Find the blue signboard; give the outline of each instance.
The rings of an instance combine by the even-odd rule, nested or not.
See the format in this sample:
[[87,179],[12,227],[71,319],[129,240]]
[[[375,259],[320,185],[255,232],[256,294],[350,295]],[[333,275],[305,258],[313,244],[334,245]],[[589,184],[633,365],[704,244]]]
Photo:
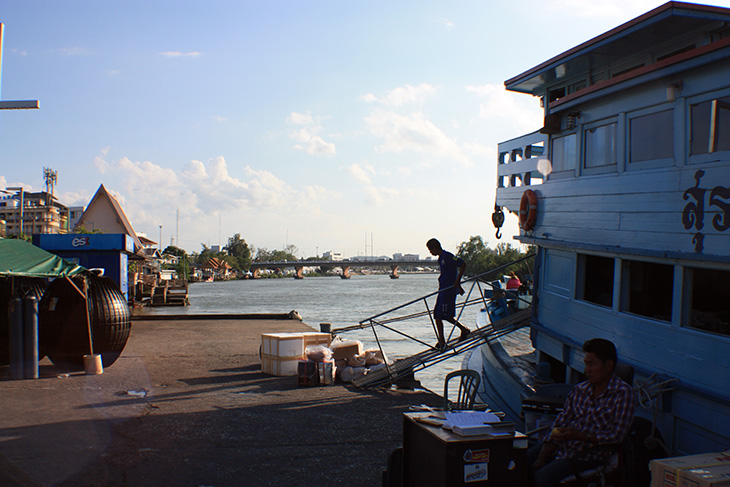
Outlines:
[[125,251],[130,253],[134,253],[134,240],[130,235],[123,234],[36,234],[33,237],[33,243],[37,246],[49,251],[56,250],[91,250],[95,251],[104,250],[112,250]]
[[34,234],[33,239],[33,244],[45,250],[89,269],[99,268],[104,270],[104,275],[114,280],[119,286],[121,291],[126,297],[128,293],[128,255],[134,252],[134,241],[131,236],[124,234]]

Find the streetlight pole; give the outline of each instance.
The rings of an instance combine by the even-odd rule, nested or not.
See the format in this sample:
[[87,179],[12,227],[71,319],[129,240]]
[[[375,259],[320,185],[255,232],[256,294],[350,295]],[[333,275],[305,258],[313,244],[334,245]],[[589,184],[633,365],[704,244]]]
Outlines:
[[159,241],[158,248],[160,252],[161,255],[162,253],[162,248],[161,250],[162,242],[162,225],[159,225],[160,234],[159,235]]

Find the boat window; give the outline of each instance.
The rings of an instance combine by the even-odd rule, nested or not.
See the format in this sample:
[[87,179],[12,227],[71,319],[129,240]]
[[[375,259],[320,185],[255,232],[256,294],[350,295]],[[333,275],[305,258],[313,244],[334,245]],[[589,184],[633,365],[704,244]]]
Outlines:
[[552,173],[567,171],[575,171],[576,163],[576,146],[577,138],[575,134],[571,134],[566,136],[553,138],[552,143],[552,156],[551,160],[552,166]]
[[633,163],[652,160],[673,158],[673,110],[667,110],[630,119],[630,148],[629,161]]
[[730,301],[730,272],[716,269],[688,268],[686,274],[686,281],[685,288],[690,290],[688,294],[690,299],[688,321],[687,325],[693,328],[724,335],[730,335],[730,309],[727,305]]
[[730,150],[730,97],[724,97],[703,102],[691,106],[691,136],[690,149],[692,155],[704,154]]
[[584,142],[585,146],[584,161],[583,168],[588,169],[600,168],[616,165],[616,123],[610,123],[610,124],[598,126],[586,129],[584,133]]
[[577,298],[602,306],[611,307],[613,302],[614,274],[614,259],[600,256],[579,254],[578,259],[578,281]]
[[622,289],[621,310],[627,312],[664,321],[671,321],[674,269],[671,265],[629,260],[623,262],[622,275]]

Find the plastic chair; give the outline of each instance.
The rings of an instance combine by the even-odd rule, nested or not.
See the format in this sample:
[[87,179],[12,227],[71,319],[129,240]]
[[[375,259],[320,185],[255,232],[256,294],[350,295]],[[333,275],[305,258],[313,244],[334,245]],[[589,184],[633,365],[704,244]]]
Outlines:
[[[469,410],[474,409],[474,405],[475,399],[481,379],[479,373],[473,370],[465,369],[449,373],[445,378],[444,387],[444,410]],[[458,392],[454,401],[449,400],[448,388],[450,380],[457,377],[459,380]]]

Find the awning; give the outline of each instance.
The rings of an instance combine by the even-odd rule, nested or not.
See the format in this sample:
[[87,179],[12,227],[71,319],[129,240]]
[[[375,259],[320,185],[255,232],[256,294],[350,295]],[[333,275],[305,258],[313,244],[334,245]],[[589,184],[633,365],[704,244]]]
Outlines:
[[85,268],[67,261],[58,256],[48,252],[23,240],[17,239],[0,239],[0,276],[58,277],[72,276],[84,272]]

